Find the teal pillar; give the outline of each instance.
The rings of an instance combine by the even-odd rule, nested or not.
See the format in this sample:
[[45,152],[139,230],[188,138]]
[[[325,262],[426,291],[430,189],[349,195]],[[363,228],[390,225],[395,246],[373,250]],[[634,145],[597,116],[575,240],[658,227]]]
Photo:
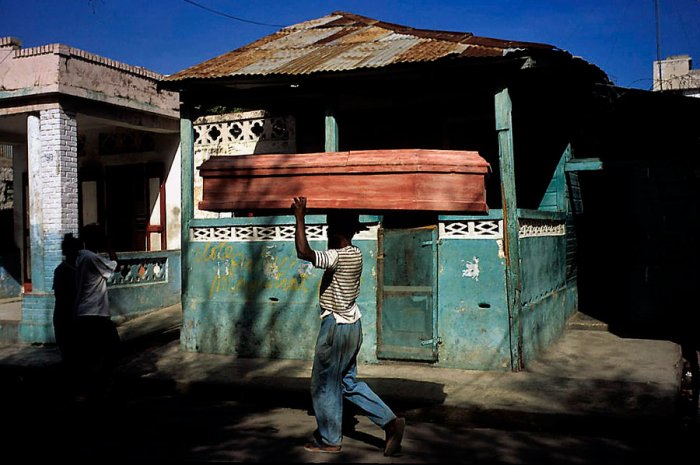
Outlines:
[[573,158],[571,144],[569,143],[565,149],[560,163],[556,171],[556,179],[560,182],[560,186],[557,190],[557,211],[569,213],[569,205],[567,191],[567,178],[565,170],[566,163],[567,163]]
[[188,112],[184,107],[181,111],[180,127],[181,173],[181,282],[183,297],[183,302],[188,289],[188,282],[189,258],[188,254],[190,239],[190,228],[191,222],[194,217],[194,134],[192,121]]
[[522,309],[521,295],[522,287],[522,277],[520,264],[519,231],[514,164],[514,156],[512,126],[512,104],[507,87],[495,95],[495,116],[499,147],[499,157],[504,231],[504,249],[506,261],[506,283],[508,307],[511,357],[511,371],[520,371],[523,367],[523,361],[522,350],[523,346]]
[[338,127],[334,108],[329,104],[326,109],[325,118],[325,141],[324,150],[327,152],[335,152],[339,151]]

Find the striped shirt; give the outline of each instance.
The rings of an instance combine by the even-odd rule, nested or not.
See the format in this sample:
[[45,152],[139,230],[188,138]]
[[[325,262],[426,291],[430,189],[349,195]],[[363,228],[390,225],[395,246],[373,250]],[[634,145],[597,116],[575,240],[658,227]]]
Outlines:
[[315,268],[325,269],[320,288],[319,302],[322,310],[321,318],[331,314],[333,315],[337,323],[354,323],[362,316],[356,303],[360,290],[360,279],[362,271],[362,254],[359,248],[351,245],[340,249],[332,249],[325,251],[315,251]]

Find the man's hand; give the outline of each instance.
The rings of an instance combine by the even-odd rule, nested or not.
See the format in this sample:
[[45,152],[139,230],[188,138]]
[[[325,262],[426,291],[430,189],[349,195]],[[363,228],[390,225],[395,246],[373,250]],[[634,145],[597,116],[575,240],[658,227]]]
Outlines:
[[304,218],[306,214],[307,206],[306,208],[307,201],[306,197],[295,197],[292,205],[291,206],[294,212],[295,218]]
[[106,241],[107,247],[107,253],[109,257],[110,260],[114,261],[118,261],[118,258],[116,253],[112,245],[111,241],[107,239]]
[[306,197],[295,197],[291,208],[292,208],[296,219],[295,234],[295,244],[297,251],[297,257],[315,264],[315,254],[310,247],[306,236],[305,227],[306,203]]

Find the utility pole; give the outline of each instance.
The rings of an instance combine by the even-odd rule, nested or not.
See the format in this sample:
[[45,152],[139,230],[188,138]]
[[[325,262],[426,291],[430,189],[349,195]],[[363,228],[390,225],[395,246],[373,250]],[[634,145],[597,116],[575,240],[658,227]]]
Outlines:
[[656,50],[657,62],[659,78],[659,90],[663,92],[662,64],[661,63],[660,40],[660,25],[659,4],[659,0],[655,0],[655,16],[656,38]]

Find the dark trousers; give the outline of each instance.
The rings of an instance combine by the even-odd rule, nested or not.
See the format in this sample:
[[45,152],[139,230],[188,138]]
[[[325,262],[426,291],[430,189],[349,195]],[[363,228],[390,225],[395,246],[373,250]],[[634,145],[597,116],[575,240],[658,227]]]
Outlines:
[[75,323],[75,358],[76,383],[79,394],[87,396],[103,396],[111,381],[117,359],[120,339],[115,325],[109,317],[97,316],[78,316]]

